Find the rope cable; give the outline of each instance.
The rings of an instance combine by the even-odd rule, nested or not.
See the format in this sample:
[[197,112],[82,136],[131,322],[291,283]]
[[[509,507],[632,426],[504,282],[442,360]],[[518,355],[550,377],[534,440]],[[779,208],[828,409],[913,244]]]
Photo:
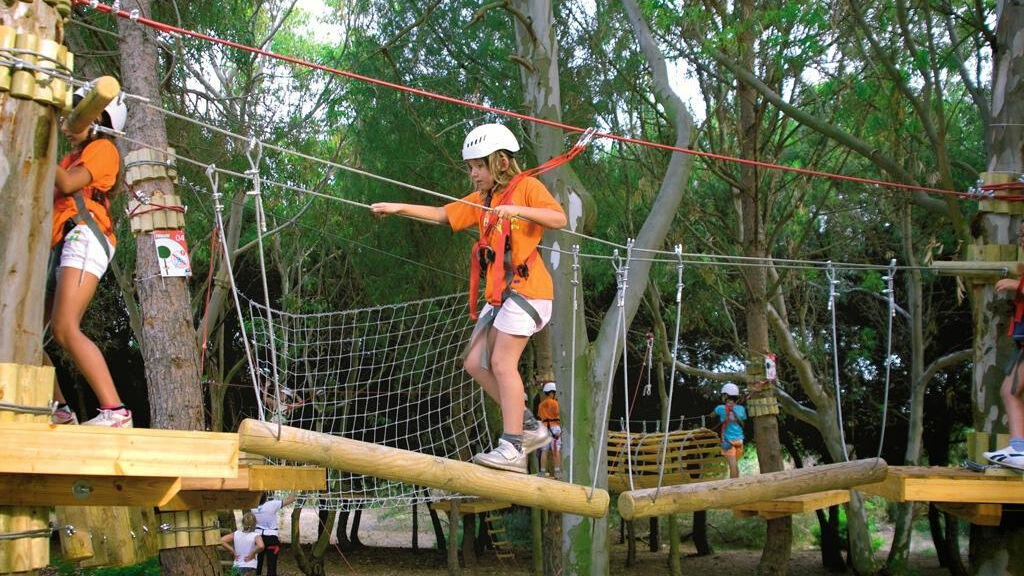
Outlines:
[[883,292],[887,297],[888,302],[887,335],[887,351],[885,361],[885,381],[881,427],[877,457],[881,458],[883,449],[887,424],[887,412],[889,400],[891,370],[892,360],[893,320],[896,314],[894,287],[896,268],[896,259],[891,259],[888,275],[883,277],[887,284]]
[[836,270],[830,263],[826,271],[829,289],[828,309],[831,313],[831,323],[834,381],[838,426],[843,457],[845,462],[850,460],[846,444],[843,419],[840,381],[836,314],[836,287],[840,281],[836,278]]
[[[568,132],[583,133],[587,129],[469,101],[324,65],[281,54],[139,16],[137,12],[132,13],[100,3],[96,0],[74,0],[74,4],[84,6],[144,25],[169,34],[186,36],[338,76],[455,105],[466,107],[528,122],[560,129]],[[844,175],[730,156],[652,142],[605,132],[595,132],[594,136],[619,142],[638,145],[705,158],[805,175],[886,188],[966,197],[973,195],[951,190]]]
[[677,266],[676,305],[676,317],[674,335],[674,344],[672,352],[673,366],[669,386],[668,408],[665,419],[665,435],[662,441],[659,462],[659,473],[657,486],[653,499],[657,499],[663,484],[665,460],[667,456],[668,436],[670,426],[676,374],[674,363],[678,358],[679,338],[681,325],[682,307],[683,275],[684,265],[682,261],[682,244],[676,244],[675,251],[679,259]]

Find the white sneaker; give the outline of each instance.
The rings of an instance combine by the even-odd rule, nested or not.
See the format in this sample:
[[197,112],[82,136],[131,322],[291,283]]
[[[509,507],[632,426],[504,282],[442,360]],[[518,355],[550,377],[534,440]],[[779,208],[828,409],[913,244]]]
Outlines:
[[1024,470],[1024,453],[1014,450],[1011,445],[993,452],[984,452],[983,456],[991,462],[1003,466],[1020,470]]
[[546,425],[540,424],[536,430],[528,430],[524,429],[522,433],[522,438],[523,450],[525,454],[529,454],[539,449],[547,446],[550,442],[552,437]]
[[528,473],[527,458],[525,452],[518,450],[509,442],[503,439],[499,439],[497,446],[489,452],[477,454],[473,457],[473,462],[479,465],[491,468],[505,470],[524,474]]
[[111,410],[99,409],[100,414],[93,418],[81,424],[87,426],[98,426],[120,428],[133,428],[133,423],[131,410],[123,409],[124,414],[121,413],[122,409]]
[[51,415],[51,424],[56,425],[75,425],[79,424],[76,414],[69,408],[65,407],[63,408],[57,408]]

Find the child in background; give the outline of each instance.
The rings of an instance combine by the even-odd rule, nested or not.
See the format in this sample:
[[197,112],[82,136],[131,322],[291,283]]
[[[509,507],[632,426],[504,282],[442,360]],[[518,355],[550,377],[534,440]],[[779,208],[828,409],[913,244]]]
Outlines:
[[738,386],[732,383],[727,383],[721,388],[722,404],[715,407],[712,416],[717,416],[721,422],[722,452],[728,463],[730,472],[730,479],[739,477],[738,461],[742,458],[744,449],[744,439],[743,424],[748,418],[744,407],[738,404],[740,393]]
[[560,438],[561,434],[559,404],[557,397],[557,388],[555,382],[546,382],[542,388],[545,398],[538,407],[537,416],[545,427],[546,426],[553,437],[548,445],[540,450],[540,475],[544,475],[544,468],[556,478],[560,476]]
[[280,545],[277,514],[280,509],[295,502],[296,496],[290,495],[283,499],[267,499],[266,494],[261,497],[261,505],[252,510],[256,523],[256,527],[262,539],[263,549],[259,552],[256,566],[256,575],[262,574],[263,565],[267,566],[267,576],[277,576],[277,562],[280,551]]
[[[1000,391],[1007,417],[1010,436],[1010,445],[992,452],[986,452],[982,455],[992,463],[1017,469],[1024,470],[1024,402],[1021,397],[1024,390],[1024,373],[1021,369],[1021,362],[1024,358],[1024,278],[1001,278],[995,285],[996,292],[1013,290],[1015,307],[1010,327],[1010,333],[1019,349],[1002,383]],[[1024,222],[1020,222],[1018,233],[1018,242],[1024,246]]]
[[[51,269],[48,273],[46,315],[54,340],[69,356],[97,396],[100,415],[83,423],[87,425],[130,428],[133,424],[131,412],[123,405],[101,351],[80,329],[80,322],[114,253],[116,242],[110,210],[110,194],[115,188],[120,168],[120,158],[117,148],[108,137],[98,135],[92,126],[79,133],[71,133],[65,124],[61,129],[75,149],[62,159],[56,170],[51,238]],[[108,105],[96,123],[105,127],[122,131],[128,110],[118,97]],[[58,384],[55,384],[54,397],[58,405],[51,419],[53,424],[78,424],[77,416],[68,406]],[[75,105],[84,97],[84,89],[75,92]]]
[[439,207],[384,202],[372,204],[371,209],[375,215],[399,214],[423,220],[449,224],[455,232],[476,225],[480,231],[480,240],[474,247],[470,288],[471,314],[476,319],[475,300],[479,275],[485,275],[487,302],[481,311],[468,347],[464,367],[490,397],[501,406],[503,431],[495,449],[474,456],[473,461],[479,465],[522,473],[528,472],[526,455],[548,443],[550,434],[525,407],[523,382],[518,371],[519,359],[530,337],[543,328],[550,318],[553,298],[553,282],[536,248],[545,230],[561,228],[568,223],[564,211],[540,181],[531,176],[523,177],[514,156],[519,149],[518,141],[508,128],[499,124],[485,124],[472,130],[464,141],[462,153],[475,191],[458,201]]
[[242,529],[223,536],[221,540],[221,546],[230,552],[234,559],[233,566],[236,574],[243,576],[249,576],[256,573],[257,563],[257,555],[263,550],[264,546],[261,536],[256,532],[256,517],[250,512],[246,512],[242,518]]

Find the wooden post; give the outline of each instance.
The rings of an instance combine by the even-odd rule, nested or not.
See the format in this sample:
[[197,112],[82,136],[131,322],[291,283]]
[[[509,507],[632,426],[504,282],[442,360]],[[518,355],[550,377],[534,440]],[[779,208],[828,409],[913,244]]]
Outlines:
[[662,487],[622,493],[619,497],[618,506],[621,517],[627,520],[645,517],[712,509],[729,508],[740,505],[829,490],[847,489],[884,480],[887,474],[887,466],[884,460],[876,458],[799,469],[774,472],[695,484]]
[[[42,341],[46,264],[49,251],[53,187],[56,163],[57,129],[55,112],[49,105],[18,98],[10,90],[0,92],[0,112],[6,120],[0,123],[0,153],[4,168],[0,173],[0,251],[0,357],[0,363],[14,363],[30,371],[42,364]],[[0,44],[9,45],[14,30],[14,45],[37,41],[62,42],[63,30],[56,11],[42,2],[30,4],[6,2],[0,5],[0,21],[5,27],[0,36]],[[34,539],[0,540],[0,573],[35,570],[49,564],[48,546],[41,546],[35,541],[48,542],[48,537]],[[0,512],[0,532],[7,534],[47,526],[48,516],[46,509],[2,508]],[[31,397],[45,401],[31,405],[46,406],[50,395],[33,391]],[[24,397],[6,396],[3,401],[24,402]],[[49,380],[40,387],[52,389],[53,379],[51,371]],[[34,89],[35,75],[27,72]],[[22,417],[15,415],[11,420],[20,421]],[[9,89],[14,89],[13,77]],[[24,74],[13,74],[20,79]]]
[[314,463],[331,468],[496,500],[589,517],[602,517],[607,514],[609,497],[606,491],[533,476],[494,470],[472,464],[285,426],[281,426],[280,440],[277,439],[278,425],[246,418],[241,424],[239,430],[240,449],[292,461]]
[[[46,410],[51,400],[54,381],[54,368],[5,363],[0,365],[0,400],[16,407],[12,410],[0,410],[0,421],[20,423],[48,422],[50,416]],[[0,540],[0,574],[11,572],[22,572],[44,567],[49,563],[49,536],[44,535],[8,540]],[[39,531],[48,527],[49,511],[45,508],[19,506],[21,507],[0,507],[0,534]]]

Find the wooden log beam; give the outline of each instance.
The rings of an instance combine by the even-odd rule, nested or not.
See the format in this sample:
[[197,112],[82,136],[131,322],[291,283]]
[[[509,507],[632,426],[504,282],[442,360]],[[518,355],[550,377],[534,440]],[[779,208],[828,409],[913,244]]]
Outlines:
[[280,425],[280,437],[278,441],[278,425],[246,418],[238,429],[241,450],[292,461],[311,463],[335,469],[527,506],[590,517],[603,517],[608,513],[609,497],[606,491],[533,476],[489,469],[477,465]]
[[120,85],[116,79],[110,76],[103,76],[95,80],[93,87],[72,110],[63,124],[71,133],[79,133],[85,131],[101,114],[109,103],[118,96],[121,90]]
[[887,476],[887,465],[884,460],[876,458],[734,478],[679,486],[666,486],[659,489],[647,489],[621,493],[617,506],[621,516],[624,520],[720,508],[730,508],[746,504],[829,490],[848,489],[864,484],[879,482]]

